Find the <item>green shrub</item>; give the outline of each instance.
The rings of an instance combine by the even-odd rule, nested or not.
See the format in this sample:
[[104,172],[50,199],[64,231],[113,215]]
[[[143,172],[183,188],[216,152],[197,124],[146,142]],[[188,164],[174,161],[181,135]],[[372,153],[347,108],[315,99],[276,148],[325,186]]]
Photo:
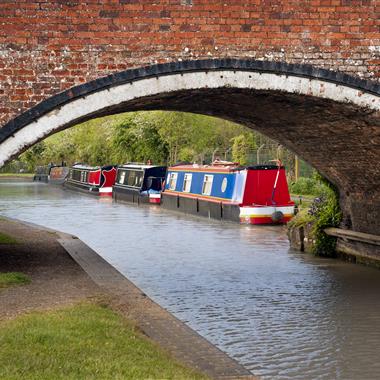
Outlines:
[[295,228],[305,226],[309,224],[314,222],[314,218],[308,213],[308,209],[304,208],[306,209],[302,209],[288,222],[287,227],[290,228]]
[[325,187],[320,180],[313,178],[300,177],[297,181],[297,182],[291,184],[290,187],[290,191],[292,194],[309,195],[315,195],[317,196],[325,192]]
[[315,241],[313,252],[319,256],[331,257],[335,256],[336,238],[325,234],[324,229],[331,227],[338,227],[342,219],[342,215],[339,204],[339,195],[337,189],[323,177],[316,175],[314,179],[301,178],[295,185],[297,190],[306,194],[304,191],[315,191],[319,187],[320,189],[319,196],[315,198],[308,209],[301,210],[288,224],[288,228],[293,228],[311,226],[309,230],[311,234],[309,237]]
[[338,227],[342,219],[342,213],[339,204],[339,196],[337,191],[332,184],[326,183],[328,189],[323,197],[315,199],[309,211],[309,214],[314,217],[313,227],[312,232],[315,240],[314,253],[320,256],[326,256],[331,257],[335,255],[336,238],[328,235],[323,230],[329,227]]

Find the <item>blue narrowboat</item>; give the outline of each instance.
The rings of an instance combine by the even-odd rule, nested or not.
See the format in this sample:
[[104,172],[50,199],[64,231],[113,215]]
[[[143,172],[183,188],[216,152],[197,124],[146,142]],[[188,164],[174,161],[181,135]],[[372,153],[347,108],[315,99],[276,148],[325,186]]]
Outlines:
[[167,173],[165,186],[162,195],[162,205],[167,208],[210,218],[231,220],[249,224],[262,224],[285,223],[294,215],[294,202],[290,199],[284,168],[281,164],[275,165],[262,165],[243,167],[235,163],[218,161],[210,165],[181,165],[169,167]]

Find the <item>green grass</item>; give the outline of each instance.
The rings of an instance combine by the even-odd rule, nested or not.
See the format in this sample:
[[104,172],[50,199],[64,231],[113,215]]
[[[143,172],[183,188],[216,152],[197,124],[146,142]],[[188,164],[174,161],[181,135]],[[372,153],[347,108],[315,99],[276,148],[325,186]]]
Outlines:
[[18,272],[9,272],[5,273],[0,273],[0,289],[3,288],[10,287],[8,286],[22,285],[30,283],[30,278],[26,275],[22,273]]
[[0,177],[33,177],[34,175],[34,173],[0,173]]
[[55,311],[34,313],[11,320],[0,323],[0,376],[1,380],[10,379],[26,379],[30,380],[57,379],[204,379],[207,378],[181,365],[169,356],[136,330],[133,326],[111,310],[106,307],[88,303]]
[[0,244],[16,244],[19,242],[16,239],[8,235],[1,232],[0,233]]

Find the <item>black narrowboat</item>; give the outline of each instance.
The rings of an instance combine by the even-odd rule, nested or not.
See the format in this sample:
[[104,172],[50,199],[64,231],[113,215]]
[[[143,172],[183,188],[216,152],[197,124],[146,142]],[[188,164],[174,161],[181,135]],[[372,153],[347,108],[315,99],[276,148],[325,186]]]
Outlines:
[[135,203],[139,204],[144,203],[160,204],[161,200],[161,193],[166,174],[166,166],[157,166],[135,163],[129,163],[118,167],[115,184],[113,187],[113,198],[117,201],[122,201]]
[[76,164],[70,168],[67,180],[64,184],[65,187],[85,192],[91,194],[101,196],[112,196],[112,186],[114,185],[116,173],[116,165],[101,166],[103,167],[97,166],[96,167],[79,164]]

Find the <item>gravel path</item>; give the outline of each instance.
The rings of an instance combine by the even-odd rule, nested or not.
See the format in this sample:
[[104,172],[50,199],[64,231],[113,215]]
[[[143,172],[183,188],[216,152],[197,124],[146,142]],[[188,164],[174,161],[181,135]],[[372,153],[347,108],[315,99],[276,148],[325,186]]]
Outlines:
[[58,236],[54,233],[31,226],[6,219],[0,219],[0,231],[17,239],[20,244],[0,244],[0,272],[22,272],[31,277],[31,283],[27,285],[12,287],[0,290],[0,319],[9,318],[28,311],[48,309],[70,304],[92,297],[99,297],[104,293],[76,263],[57,241]]

